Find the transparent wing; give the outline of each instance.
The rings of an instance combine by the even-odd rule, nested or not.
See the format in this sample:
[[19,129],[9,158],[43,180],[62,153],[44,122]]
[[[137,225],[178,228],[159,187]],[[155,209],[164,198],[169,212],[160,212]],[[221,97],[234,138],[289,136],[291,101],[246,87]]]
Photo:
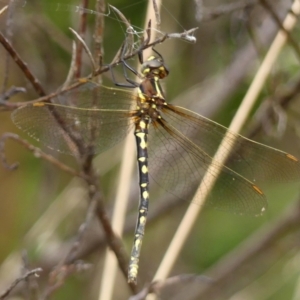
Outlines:
[[229,137],[228,146],[234,145],[232,149],[231,154],[226,161],[225,165],[249,180],[256,183],[262,187],[266,187],[270,184],[280,182],[295,181],[300,179],[300,164],[298,159],[287,153],[279,150],[251,140],[232,132],[228,132],[227,128],[211,120],[186,109],[169,105],[170,109],[165,112],[164,116],[167,122],[191,140],[209,156],[213,157],[226,133]]
[[[265,196],[256,185],[263,187],[270,182],[279,182],[300,179],[300,164],[295,158],[282,151],[254,142],[234,133],[230,133],[229,144],[236,141],[232,154],[223,166],[212,158],[226,132],[226,128],[212,121],[192,112],[182,108],[172,106],[164,112],[162,126],[156,124],[150,128],[149,141],[149,170],[154,181],[171,193],[176,197],[187,200],[193,195],[201,181],[203,188],[202,193],[206,193],[207,183],[202,181],[208,169],[211,175],[217,178],[213,190],[209,192],[206,204],[215,208],[236,213],[246,213],[254,215],[262,213],[267,207],[267,202]],[[220,173],[217,177],[217,169],[220,169]],[[208,168],[212,164],[215,168]]]
[[111,147],[123,139],[126,135],[130,126],[132,126],[132,117],[135,113],[134,109],[136,101],[134,94],[129,92],[118,89],[111,89],[92,83],[87,83],[79,88],[63,94],[56,98],[53,103],[43,103],[31,104],[20,107],[12,113],[12,119],[16,126],[23,130],[32,137],[48,146],[48,147],[58,151],[74,155],[80,149],[85,152],[87,148],[92,146],[93,151],[97,153],[105,150]]

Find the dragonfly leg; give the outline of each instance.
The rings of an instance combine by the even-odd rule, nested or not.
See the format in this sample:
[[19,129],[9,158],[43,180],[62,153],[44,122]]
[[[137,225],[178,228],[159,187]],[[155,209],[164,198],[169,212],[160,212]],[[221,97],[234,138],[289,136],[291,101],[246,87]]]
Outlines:
[[123,65],[124,75],[126,79],[127,83],[121,83],[117,82],[117,81],[115,77],[114,72],[111,66],[109,65],[110,72],[112,77],[112,80],[115,85],[119,87],[131,88],[135,88],[139,86],[139,84],[129,78],[126,71],[126,65],[125,67],[123,62],[122,61]]

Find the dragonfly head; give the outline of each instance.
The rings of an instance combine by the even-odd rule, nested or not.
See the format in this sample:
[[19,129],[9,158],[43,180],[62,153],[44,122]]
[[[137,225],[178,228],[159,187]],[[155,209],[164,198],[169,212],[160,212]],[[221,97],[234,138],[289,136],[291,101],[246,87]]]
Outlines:
[[144,76],[149,78],[152,77],[157,77],[160,79],[164,78],[165,77],[169,74],[169,71],[167,67],[166,67],[162,58],[154,56],[150,56],[142,65],[141,71]]

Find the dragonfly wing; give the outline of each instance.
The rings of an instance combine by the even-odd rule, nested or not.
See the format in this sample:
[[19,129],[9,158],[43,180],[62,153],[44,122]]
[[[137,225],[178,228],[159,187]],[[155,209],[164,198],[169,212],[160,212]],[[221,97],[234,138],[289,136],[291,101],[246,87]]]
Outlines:
[[90,109],[94,107],[98,109],[125,110],[130,110],[135,109],[136,105],[136,95],[132,92],[127,90],[116,88],[112,88],[108,87],[92,82],[88,82],[81,85],[74,89],[70,90],[62,91],[53,102],[58,104],[77,107]]
[[183,108],[170,105],[171,109],[165,110],[164,117],[169,125],[173,126],[184,135],[210,156],[213,157],[226,133],[228,137],[228,146],[233,146],[231,153],[225,163],[227,167],[242,175],[242,176],[264,188],[275,183],[291,181],[296,181],[300,179],[300,163],[295,157],[277,149],[264,145],[248,139],[238,134],[232,132],[228,132],[227,128],[209,119]]
[[[42,103],[28,104],[19,108],[12,113],[12,121],[21,129],[37,140],[42,142],[50,148],[64,153],[75,154],[80,146],[84,150],[93,148],[93,152],[99,153],[111,147],[123,139],[126,135],[132,123],[133,108],[135,99],[133,94],[126,91],[108,88],[94,84],[88,83],[77,89],[62,94],[52,103]],[[114,108],[118,106],[118,110]]]
[[[253,215],[259,215],[267,208],[267,202],[265,196],[255,185],[240,175],[215,161],[187,137],[181,133],[174,127],[166,122],[161,126],[151,126],[149,137],[149,169],[152,179],[176,197],[185,200],[190,200],[190,197],[194,195],[201,181],[203,187],[194,200],[195,203],[200,203],[201,197],[207,194],[207,199],[205,204],[214,208],[240,214],[245,213]],[[209,189],[209,180],[205,175],[207,171],[216,182],[212,190]]]

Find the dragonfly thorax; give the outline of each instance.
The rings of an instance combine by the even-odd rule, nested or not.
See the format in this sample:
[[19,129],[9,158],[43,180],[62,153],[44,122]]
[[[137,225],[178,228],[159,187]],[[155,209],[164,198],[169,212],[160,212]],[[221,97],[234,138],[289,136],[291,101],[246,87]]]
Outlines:
[[160,110],[159,110],[155,104],[153,105],[148,104],[150,103],[143,103],[141,107],[139,107],[139,108],[136,115],[136,124],[139,124],[141,121],[142,120],[146,121],[149,125],[149,123],[155,124],[157,120],[161,118]]
[[165,99],[157,96],[157,95],[149,97],[147,95],[143,94],[142,93],[142,98],[140,95],[137,107],[137,116],[144,119],[145,118],[154,121],[161,117],[160,112],[166,104]]

